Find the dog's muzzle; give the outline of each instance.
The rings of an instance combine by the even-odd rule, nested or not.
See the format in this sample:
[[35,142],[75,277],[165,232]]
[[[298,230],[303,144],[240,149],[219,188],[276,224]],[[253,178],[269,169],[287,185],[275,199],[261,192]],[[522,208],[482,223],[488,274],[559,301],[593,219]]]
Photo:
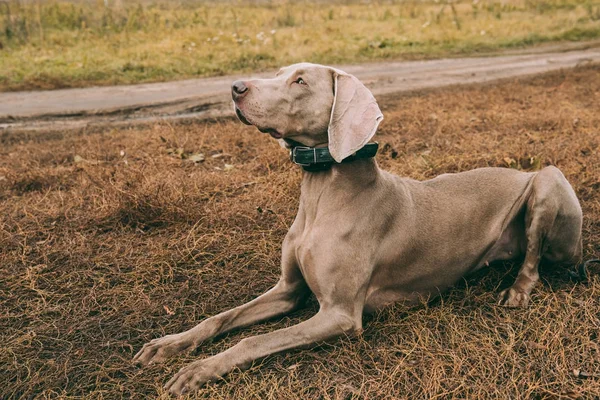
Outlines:
[[235,112],[240,121],[247,125],[252,125],[243,114],[236,104],[235,108]]

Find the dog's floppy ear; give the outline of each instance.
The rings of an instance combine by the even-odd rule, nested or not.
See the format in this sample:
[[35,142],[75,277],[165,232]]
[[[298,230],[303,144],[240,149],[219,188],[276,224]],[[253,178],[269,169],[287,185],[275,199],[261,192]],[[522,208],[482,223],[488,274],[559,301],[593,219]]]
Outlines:
[[365,145],[374,135],[383,116],[372,93],[354,76],[333,68],[334,100],[328,130],[329,151],[333,158],[338,162],[351,155]]

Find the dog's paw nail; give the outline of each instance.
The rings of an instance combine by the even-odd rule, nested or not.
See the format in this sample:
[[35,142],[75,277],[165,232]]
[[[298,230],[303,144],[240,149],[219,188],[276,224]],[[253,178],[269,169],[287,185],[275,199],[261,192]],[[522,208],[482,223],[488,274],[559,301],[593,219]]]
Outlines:
[[524,307],[528,306],[529,299],[529,295],[525,293],[516,290],[510,287],[509,289],[502,291],[499,296],[499,305],[511,308]]

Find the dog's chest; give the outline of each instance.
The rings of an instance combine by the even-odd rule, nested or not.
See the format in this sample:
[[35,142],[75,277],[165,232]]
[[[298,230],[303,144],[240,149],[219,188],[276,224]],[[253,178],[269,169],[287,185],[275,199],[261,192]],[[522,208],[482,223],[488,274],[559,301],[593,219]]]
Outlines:
[[294,240],[290,244],[292,252],[293,251],[297,265],[308,286],[319,299],[322,293],[321,286],[325,283],[321,281],[324,274],[320,271],[325,263],[329,262],[329,258],[327,254],[334,255],[334,250],[332,245],[326,243],[326,238],[322,236],[328,234],[320,225],[319,220],[303,218],[303,223],[298,225]]
[[286,241],[287,251],[292,251],[299,269],[311,291],[320,299],[335,289],[336,282],[347,281],[359,276],[354,269],[360,269],[363,273],[372,266],[365,261],[357,259],[363,256],[367,258],[372,246],[365,245],[364,240],[359,240],[365,232],[364,221],[358,221],[358,214],[362,214],[349,201],[345,204],[337,204],[322,198],[317,202],[309,204],[302,203],[295,221],[290,231],[290,240]]

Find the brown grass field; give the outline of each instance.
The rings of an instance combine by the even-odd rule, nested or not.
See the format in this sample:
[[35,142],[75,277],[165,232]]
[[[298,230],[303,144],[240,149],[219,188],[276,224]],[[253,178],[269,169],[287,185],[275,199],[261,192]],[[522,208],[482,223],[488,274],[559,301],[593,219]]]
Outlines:
[[[131,358],[146,340],[192,327],[198,321],[256,297],[277,282],[280,244],[296,213],[301,173],[275,141],[234,119],[173,125],[162,123],[147,127],[89,132],[0,136],[0,366],[0,398],[167,398],[160,387],[180,368],[195,359],[224,350],[242,338],[298,323],[316,312],[316,301],[290,316],[229,334],[162,365],[141,369],[131,365]],[[268,357],[243,373],[238,371],[202,389],[196,397],[209,399],[500,398],[600,398],[600,267],[593,267],[587,283],[570,282],[566,269],[545,267],[528,309],[510,310],[494,305],[498,291],[512,283],[519,263],[500,263],[460,283],[440,299],[417,308],[395,306],[365,320],[362,336],[331,341],[318,347]],[[377,159],[383,168],[418,180],[484,166],[507,166],[529,171],[556,164],[573,184],[584,208],[584,258],[600,257],[600,66],[590,66],[542,76],[494,84],[408,94],[380,100],[386,118],[377,137],[382,147]],[[181,156],[202,152],[207,159],[199,164]]]

